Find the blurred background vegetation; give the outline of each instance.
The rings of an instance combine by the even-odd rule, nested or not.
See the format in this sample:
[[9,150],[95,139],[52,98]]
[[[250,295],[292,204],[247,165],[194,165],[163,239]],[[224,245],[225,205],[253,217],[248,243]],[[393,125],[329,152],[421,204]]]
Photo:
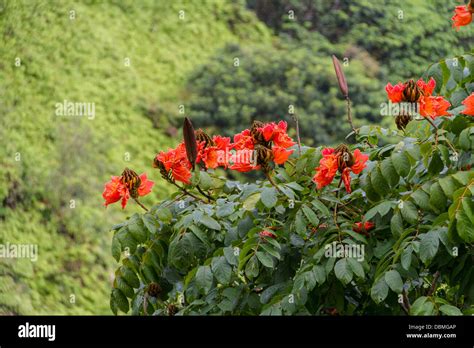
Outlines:
[[[302,138],[307,145],[332,144],[342,141],[349,130],[345,121],[345,105],[338,90],[330,57],[332,53],[348,62],[344,67],[348,79],[356,124],[383,123],[392,127],[390,119],[380,119],[380,103],[386,102],[384,89],[385,83],[419,77],[429,64],[442,58],[469,51],[472,44],[472,25],[457,32],[451,28],[451,11],[460,1],[430,0],[311,0],[169,1],[165,0],[53,1],[30,1],[0,0],[0,140],[0,243],[37,244],[39,248],[38,262],[25,259],[0,259],[0,314],[110,314],[109,297],[114,265],[110,252],[111,226],[139,209],[132,201],[124,212],[116,205],[104,209],[101,195],[104,183],[113,175],[119,175],[126,165],[156,181],[153,194],[142,200],[149,205],[172,191],[151,167],[154,154],[177,144],[181,135],[180,126],[184,115],[191,117],[195,126],[208,128],[210,132],[230,135],[245,128],[254,120],[286,120],[295,134],[289,107],[293,106],[300,120]],[[95,103],[95,118],[56,116],[55,104],[65,101]]]

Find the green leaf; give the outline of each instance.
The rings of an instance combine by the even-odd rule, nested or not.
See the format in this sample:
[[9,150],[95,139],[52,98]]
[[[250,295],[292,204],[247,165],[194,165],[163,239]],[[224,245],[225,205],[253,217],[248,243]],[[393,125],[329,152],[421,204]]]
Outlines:
[[390,226],[392,234],[396,236],[400,236],[403,232],[404,230],[402,217],[400,213],[398,212],[392,216],[390,223]]
[[404,220],[413,225],[417,223],[418,221],[418,211],[415,205],[410,201],[403,201],[403,206],[400,210],[402,216]]
[[237,266],[238,264],[238,254],[236,255],[235,249],[231,246],[227,247],[226,246],[223,250],[224,255],[228,263],[232,265]]
[[438,250],[439,244],[439,239],[438,232],[434,231],[431,231],[424,234],[420,235],[420,248],[419,253],[421,261],[426,264],[435,256]]
[[296,232],[301,235],[305,235],[307,230],[307,228],[305,220],[302,213],[301,214],[301,210],[299,210],[296,215],[295,220],[295,224]]
[[427,210],[431,212],[432,208],[429,201],[430,199],[429,195],[424,191],[422,189],[418,189],[413,192],[411,196],[417,206],[418,205],[422,210]]
[[128,225],[128,229],[131,234],[135,240],[140,243],[144,243],[148,238],[148,231],[145,227],[141,219],[140,220],[136,220],[136,222],[131,223]]
[[268,208],[271,208],[275,206],[277,202],[277,190],[273,187],[266,187],[262,190],[261,195],[261,200],[264,205]]
[[386,193],[390,191],[390,188],[387,182],[383,176],[379,167],[375,167],[371,172],[370,178],[372,185],[374,189],[381,197],[385,196]]
[[244,202],[243,203],[243,208],[248,211],[254,210],[257,203],[260,199],[260,192],[256,193],[255,193],[246,198]]
[[112,242],[111,251],[112,249],[112,255],[117,262],[119,262],[121,255],[122,248],[119,240],[117,236],[118,235],[114,235]]
[[[279,252],[278,251],[274,249],[274,247],[269,244],[264,242],[260,244],[260,247],[265,250],[265,251],[279,260],[281,257]],[[272,239],[268,239],[268,241],[270,240]]]
[[353,277],[353,273],[348,263],[346,258],[345,258],[338,260],[335,265],[334,270],[336,277],[345,285],[346,285],[351,281]]
[[220,224],[214,219],[211,217],[207,215],[205,215],[200,219],[200,223],[211,229],[218,230],[222,229],[221,228]]
[[273,268],[274,266],[272,257],[268,254],[257,250],[256,255],[258,259],[265,267],[269,268]]
[[212,179],[208,173],[204,171],[200,171],[199,178],[199,187],[203,190],[205,191],[211,189],[213,186],[213,181]]
[[412,256],[413,249],[411,245],[408,245],[403,251],[401,255],[401,263],[402,267],[406,270],[409,270],[411,264]]
[[363,279],[364,277],[365,279],[365,273],[363,267],[360,262],[353,258],[348,258],[348,263],[350,267],[350,268],[356,276]]
[[382,277],[375,283],[374,284],[371,289],[371,298],[378,304],[380,303],[387,297],[389,288],[388,287],[385,281],[384,277]]
[[294,190],[299,191],[301,191],[305,189],[302,186],[295,182],[291,182],[284,184]]
[[121,276],[117,276],[114,281],[114,287],[120,290],[125,296],[129,298],[133,298],[135,293],[134,292],[133,288],[129,285],[127,283],[123,277]]
[[121,269],[121,273],[123,277],[127,284],[133,288],[139,288],[140,284],[140,282],[137,276],[133,271],[126,267],[122,267]]
[[444,167],[444,164],[442,160],[438,151],[434,151],[431,156],[431,159],[428,168],[428,172],[433,175],[437,175],[441,172]]
[[[467,213],[463,206],[463,210],[459,210],[456,214],[456,226],[459,237],[468,243],[470,243],[474,242],[474,224]],[[470,204],[472,205],[472,201]]]
[[304,214],[311,224],[316,227],[319,225],[319,220],[317,216],[314,212],[313,210],[312,210],[307,206],[303,204],[301,208]]
[[330,214],[328,208],[322,202],[317,199],[316,199],[311,202],[314,207],[321,212],[323,216],[330,216]]
[[385,201],[368,210],[364,217],[364,221],[368,221],[374,217],[377,213],[382,217],[383,217],[388,214],[392,207],[393,203],[389,201]]
[[322,284],[325,282],[326,278],[326,273],[324,267],[319,265],[317,265],[313,267],[313,270],[314,276],[318,284]]
[[399,273],[395,270],[392,270],[385,273],[385,280],[390,289],[396,293],[401,293],[403,289],[403,282],[401,278]]
[[410,309],[410,314],[413,315],[417,316],[422,315],[432,315],[433,313],[434,305],[431,301],[427,301],[428,299],[427,297],[423,296],[419,298],[412,304],[412,305]]
[[442,189],[444,194],[448,197],[452,197],[454,192],[457,188],[456,182],[454,180],[451,176],[447,176],[447,177],[440,179],[438,182]]
[[430,205],[438,211],[444,211],[447,201],[447,199],[442,190],[440,184],[436,182],[431,185],[430,192]]
[[396,171],[400,176],[405,177],[409,174],[411,166],[408,158],[405,153],[402,152],[398,153],[394,152],[393,154],[392,152],[391,158],[393,165]]
[[159,208],[157,211],[157,217],[163,222],[167,224],[169,224],[172,220],[173,216],[170,210],[170,209],[166,208]]
[[160,225],[159,223],[152,214],[148,213],[147,213],[143,215],[142,216],[142,220],[144,225],[148,230],[149,232],[153,234],[158,232],[160,227]]
[[122,312],[127,313],[129,310],[129,302],[125,295],[119,289],[115,288],[112,291],[111,298],[111,302],[113,301],[116,307],[122,311]]
[[381,163],[381,171],[383,176],[387,182],[391,187],[395,187],[398,184],[399,180],[399,176],[390,158],[385,158]]
[[214,258],[211,263],[211,268],[214,275],[217,281],[222,284],[225,285],[229,284],[229,283],[231,279],[232,272],[232,268],[227,262],[225,257],[223,256],[219,256],[221,257]]
[[460,316],[464,314],[460,311],[460,309],[454,306],[445,304],[439,307],[439,311],[440,311],[445,314],[451,316]]
[[201,293],[207,293],[211,290],[213,282],[213,274],[210,267],[208,266],[200,266],[197,271],[195,279],[197,288],[203,292]]
[[248,261],[245,267],[245,272],[246,276],[250,279],[257,277],[259,273],[259,265],[257,257],[254,254]]

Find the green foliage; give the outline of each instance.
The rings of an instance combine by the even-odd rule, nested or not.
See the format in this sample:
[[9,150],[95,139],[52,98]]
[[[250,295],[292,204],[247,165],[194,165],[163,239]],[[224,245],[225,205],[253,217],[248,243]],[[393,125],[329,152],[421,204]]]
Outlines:
[[[128,302],[135,303],[138,298],[147,297],[146,313],[158,315],[173,314],[183,315],[200,314],[266,315],[324,314],[329,312],[343,314],[467,315],[473,312],[474,276],[472,269],[474,233],[474,173],[470,168],[473,162],[473,141],[460,141],[474,125],[473,117],[462,115],[456,107],[451,118],[436,118],[437,129],[428,123],[412,121],[406,132],[390,132],[400,140],[397,144],[369,145],[369,139],[382,132],[380,126],[371,126],[358,133],[355,147],[370,155],[368,165],[359,176],[352,176],[352,193],[346,193],[334,183],[321,190],[316,190],[311,180],[315,165],[321,157],[321,148],[302,147],[301,155],[296,151],[285,165],[274,169],[272,183],[267,180],[244,184],[228,181],[210,169],[207,174],[215,179],[206,192],[216,200],[200,201],[189,196],[176,199],[176,193],[144,215],[158,228],[141,232],[149,237],[140,243],[128,232],[137,214],[116,228],[114,239],[123,240],[113,251],[122,266],[133,263],[135,272],[140,281],[126,284],[116,280],[111,297],[113,310],[123,307],[128,313]],[[452,78],[458,85],[452,90],[463,89],[473,81],[471,73],[457,81],[453,70],[439,84],[439,90],[445,90]],[[354,223],[369,221],[375,223],[375,229],[365,233],[354,232]],[[148,289],[155,282],[168,289],[155,297]],[[142,269],[151,266],[154,275],[151,279]],[[132,314],[145,315],[145,308],[140,308]],[[154,254],[154,261],[150,262],[144,255]],[[271,235],[260,234],[271,230]],[[463,59],[469,61],[470,54]],[[127,304],[121,302],[128,297]],[[356,249],[363,252],[349,252]]]

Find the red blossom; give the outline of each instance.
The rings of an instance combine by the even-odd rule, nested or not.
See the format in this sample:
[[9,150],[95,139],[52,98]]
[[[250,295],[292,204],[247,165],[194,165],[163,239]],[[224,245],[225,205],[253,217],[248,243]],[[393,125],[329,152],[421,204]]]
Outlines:
[[[102,195],[105,201],[104,205],[107,206],[120,200],[121,199],[122,208],[125,208],[127,202],[131,195],[129,190],[126,185],[122,181],[122,176],[112,176],[110,181],[105,184],[103,193]],[[140,185],[137,190],[138,196],[144,196],[150,193],[154,184],[154,182],[147,179],[147,175],[143,173],[139,176],[140,180]]]
[[426,117],[430,117],[433,119],[440,116],[448,116],[450,115],[447,111],[451,105],[447,100],[440,96],[434,97],[436,96],[422,96],[419,101],[420,109],[419,111],[421,116]]
[[456,6],[455,11],[454,9],[455,15],[451,18],[453,22],[453,26],[458,32],[461,26],[465,26],[471,23],[472,21],[472,14],[473,12],[470,6],[471,5],[466,5],[462,6]]
[[394,86],[390,83],[387,84],[385,88],[386,91],[389,99],[391,101],[394,103],[398,103],[402,101],[403,99],[403,93],[405,86],[404,84],[400,82]]
[[271,238],[276,238],[277,236],[273,233],[269,231],[265,230],[264,230],[260,232],[259,235],[260,238],[268,237]]
[[361,233],[363,233],[368,232],[374,228],[375,228],[375,224],[374,223],[370,221],[366,221],[365,223],[359,222],[355,223],[352,228],[354,232]]
[[174,180],[182,182],[186,184],[190,184],[191,172],[191,165],[187,158],[185,146],[184,142],[179,144],[177,148],[173,149],[170,149],[166,152],[161,152],[156,156],[156,160],[160,162],[164,165],[165,170],[168,172],[171,170],[171,174]]
[[465,99],[462,103],[464,106],[465,104],[465,109],[460,113],[467,115],[474,116],[474,93],[473,93]]

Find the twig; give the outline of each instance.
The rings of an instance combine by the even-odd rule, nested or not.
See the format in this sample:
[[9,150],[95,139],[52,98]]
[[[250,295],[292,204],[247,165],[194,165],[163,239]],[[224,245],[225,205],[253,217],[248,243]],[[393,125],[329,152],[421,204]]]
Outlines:
[[214,198],[207,194],[201,189],[199,185],[196,185],[196,187],[200,193],[206,197],[209,201],[215,201],[215,199]]
[[298,118],[296,114],[293,114],[293,118],[295,122],[296,127],[297,141],[298,144],[299,156],[301,156],[301,143],[299,127],[299,123]]
[[284,194],[276,184],[273,180],[269,174],[266,170],[263,170],[264,174],[271,184],[276,188],[279,193]]
[[136,203],[142,208],[146,211],[148,212],[150,210],[147,208],[140,202],[139,201],[137,198],[133,198]]
[[348,121],[352,129],[355,134],[356,135],[357,135],[357,131],[353,124],[351,108],[351,101],[348,95],[346,95],[345,98],[347,105],[347,115]]
[[436,271],[433,279],[432,284],[427,294],[428,298],[430,296],[432,296],[436,289],[436,284],[438,279],[440,275],[440,272],[438,271]]
[[[424,117],[435,129],[435,140],[436,146],[438,143],[438,132],[439,128],[436,125],[430,118],[429,115],[428,117]],[[450,141],[446,138],[445,138],[448,145],[454,153],[457,153],[456,149],[453,146]]]
[[191,196],[191,197],[195,198],[195,199],[205,203],[202,199],[193,194],[185,189],[185,188],[180,186],[173,181],[169,181],[184,193],[187,195]]
[[402,308],[407,315],[409,315],[410,310],[411,306],[405,289],[403,289],[402,292],[402,302],[401,304]]

